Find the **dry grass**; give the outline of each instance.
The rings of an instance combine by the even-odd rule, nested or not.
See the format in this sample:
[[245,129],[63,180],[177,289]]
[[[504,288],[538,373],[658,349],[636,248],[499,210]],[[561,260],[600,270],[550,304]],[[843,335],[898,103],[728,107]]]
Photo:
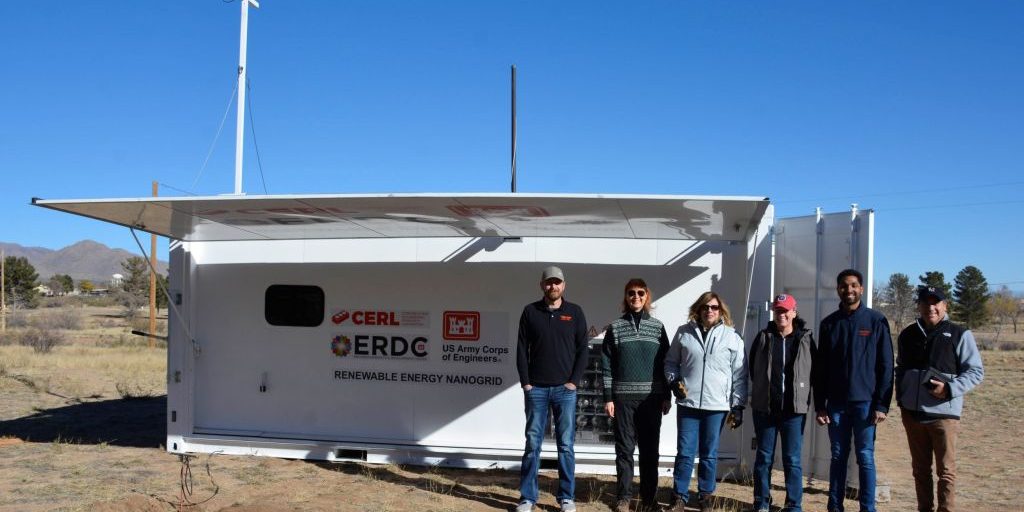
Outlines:
[[[164,375],[166,364],[166,351],[159,349],[150,349],[138,347],[124,347],[110,348],[79,346],[59,346],[47,355],[35,352],[28,346],[2,346],[0,350],[0,360],[4,361],[3,370],[5,374],[36,383],[33,387],[38,391],[56,393],[68,398],[82,400],[106,396],[111,397],[121,396],[120,388],[132,391],[134,396],[158,396],[166,393],[166,380]],[[0,385],[0,390],[10,389],[12,379],[5,379]]]
[[[0,511],[73,510],[125,511],[130,510],[172,510],[187,497],[181,496],[181,462],[162,448],[165,425],[164,409],[166,349],[147,349],[148,340],[127,334],[127,325],[115,308],[82,308],[82,329],[69,331],[71,342],[43,355],[16,344],[0,347]],[[345,463],[335,464],[266,458],[204,455],[191,459],[192,503],[215,497],[192,510],[246,512],[286,510],[395,511],[482,511],[511,509],[517,500],[518,473],[498,470],[486,471]],[[1015,509],[1024,481],[1024,417],[1016,413],[1024,408],[1024,351],[985,351],[986,381],[968,397],[958,464],[960,508],[976,512]],[[914,510],[914,499],[906,443],[897,410],[879,430],[877,460],[880,478],[892,484],[892,501],[880,505],[879,510]],[[611,476],[577,475],[577,499],[581,511],[610,511],[615,485]],[[751,497],[750,484],[724,482],[719,485],[720,511],[747,511]],[[553,498],[558,476],[549,472],[541,475],[541,510],[558,510]],[[805,510],[824,510],[824,483],[816,481],[805,495]],[[671,479],[661,478],[659,499],[667,503]],[[1024,343],[1002,332],[1000,340]],[[782,490],[774,489],[777,502],[782,500]],[[775,474],[774,484],[782,484],[781,475]]]

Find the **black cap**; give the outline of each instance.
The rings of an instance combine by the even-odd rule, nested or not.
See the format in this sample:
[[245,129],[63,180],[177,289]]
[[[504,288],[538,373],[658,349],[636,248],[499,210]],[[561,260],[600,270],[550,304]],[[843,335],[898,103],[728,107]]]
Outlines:
[[924,301],[930,298],[934,298],[938,301],[945,301],[946,298],[945,294],[941,288],[929,286],[920,286],[918,289],[918,301]]

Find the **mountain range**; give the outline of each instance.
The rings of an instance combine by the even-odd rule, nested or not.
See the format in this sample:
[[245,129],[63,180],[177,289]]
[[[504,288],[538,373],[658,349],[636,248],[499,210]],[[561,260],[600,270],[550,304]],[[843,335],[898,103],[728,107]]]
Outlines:
[[[0,247],[4,252],[5,256],[26,257],[39,276],[39,281],[44,284],[53,274],[68,274],[76,281],[87,279],[97,284],[109,282],[114,273],[125,273],[120,263],[129,257],[138,255],[122,249],[115,249],[91,240],[84,240],[58,250],[54,250],[40,247],[26,247],[13,243],[0,242]],[[159,273],[166,275],[168,266],[166,261],[158,261],[156,267]]]

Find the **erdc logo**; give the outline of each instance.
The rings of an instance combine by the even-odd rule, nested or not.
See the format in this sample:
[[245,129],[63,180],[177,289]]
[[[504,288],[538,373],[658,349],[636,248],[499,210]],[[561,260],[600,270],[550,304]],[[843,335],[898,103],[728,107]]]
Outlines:
[[333,337],[331,343],[331,352],[340,357],[399,359],[421,359],[429,356],[429,339],[423,336],[417,336],[410,339],[396,335],[391,336],[355,334],[353,335],[338,335]]

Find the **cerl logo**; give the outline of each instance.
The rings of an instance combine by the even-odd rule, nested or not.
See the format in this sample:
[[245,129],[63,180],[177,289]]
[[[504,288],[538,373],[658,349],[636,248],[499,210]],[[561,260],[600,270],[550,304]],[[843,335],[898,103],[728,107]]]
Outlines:
[[443,339],[448,340],[477,341],[480,337],[480,312],[454,311],[445,311],[443,315]]
[[331,352],[338,357],[405,359],[419,359],[427,357],[429,353],[429,339],[423,336],[414,336],[353,334],[333,336],[331,343]]
[[390,326],[423,327],[429,327],[429,313],[424,311],[360,310],[352,310],[344,309],[331,316],[331,322],[338,326],[347,322],[354,325],[369,326]]
[[339,325],[346,321],[351,321],[352,324],[359,325],[383,325],[396,326],[401,325],[396,312],[392,311],[358,311],[350,312],[347,310],[343,310],[331,317],[332,322]]

